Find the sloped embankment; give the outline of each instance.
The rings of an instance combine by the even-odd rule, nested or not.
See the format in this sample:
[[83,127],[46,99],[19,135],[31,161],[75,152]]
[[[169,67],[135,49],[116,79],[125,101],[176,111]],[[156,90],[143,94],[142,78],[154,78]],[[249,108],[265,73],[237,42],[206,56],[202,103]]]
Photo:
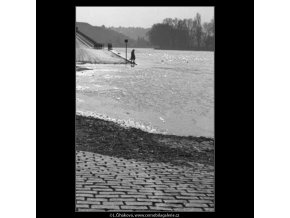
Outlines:
[[76,62],[86,63],[99,64],[124,64],[125,60],[124,59],[109,51],[100,49],[94,49],[90,46],[90,42],[88,42],[82,37],[78,37],[78,35],[76,35]]
[[80,48],[76,48],[76,62],[88,63],[97,64],[125,64],[125,60],[121,58],[109,51],[103,50],[98,50],[89,48],[79,47]]

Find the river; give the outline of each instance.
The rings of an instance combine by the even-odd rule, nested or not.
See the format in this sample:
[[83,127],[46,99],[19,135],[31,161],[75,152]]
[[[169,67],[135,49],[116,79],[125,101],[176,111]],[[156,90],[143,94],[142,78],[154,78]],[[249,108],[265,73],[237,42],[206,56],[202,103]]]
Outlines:
[[[160,50],[135,48],[136,61],[137,65],[133,67],[129,64],[96,64],[98,65],[87,64],[81,65],[91,69],[89,70],[76,71],[76,111],[87,114],[96,114],[105,116],[110,119],[143,129],[147,131],[186,136],[197,136],[214,137],[214,52],[208,52],[165,50]],[[124,56],[124,48],[114,48]],[[130,56],[131,47],[128,50],[128,56]]]

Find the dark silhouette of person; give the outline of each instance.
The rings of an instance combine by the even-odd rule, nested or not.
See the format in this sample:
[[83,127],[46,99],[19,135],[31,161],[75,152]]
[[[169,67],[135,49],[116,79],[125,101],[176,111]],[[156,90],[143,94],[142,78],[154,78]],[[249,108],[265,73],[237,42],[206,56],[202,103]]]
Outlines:
[[135,56],[135,52],[134,48],[131,52],[131,58],[130,59],[132,64],[135,64],[135,58],[136,60]]

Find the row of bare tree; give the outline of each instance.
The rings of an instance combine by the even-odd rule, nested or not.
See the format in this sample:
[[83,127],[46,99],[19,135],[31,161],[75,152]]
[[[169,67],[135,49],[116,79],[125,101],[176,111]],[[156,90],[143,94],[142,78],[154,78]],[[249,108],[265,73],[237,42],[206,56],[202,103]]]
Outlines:
[[207,50],[214,51],[215,35],[215,24],[213,19],[209,22],[201,23],[201,17],[199,13],[197,13],[194,19],[183,19],[183,20],[175,18],[176,19],[168,18],[164,19],[162,23],[154,24],[148,34],[149,39],[151,44],[161,49],[179,49],[202,50]]

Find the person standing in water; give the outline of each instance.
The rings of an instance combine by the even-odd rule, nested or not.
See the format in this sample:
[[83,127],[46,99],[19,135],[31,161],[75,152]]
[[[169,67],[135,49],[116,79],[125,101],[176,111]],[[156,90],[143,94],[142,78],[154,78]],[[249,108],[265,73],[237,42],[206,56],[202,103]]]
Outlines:
[[130,59],[132,64],[135,64],[135,51],[134,48],[131,52],[131,58]]

